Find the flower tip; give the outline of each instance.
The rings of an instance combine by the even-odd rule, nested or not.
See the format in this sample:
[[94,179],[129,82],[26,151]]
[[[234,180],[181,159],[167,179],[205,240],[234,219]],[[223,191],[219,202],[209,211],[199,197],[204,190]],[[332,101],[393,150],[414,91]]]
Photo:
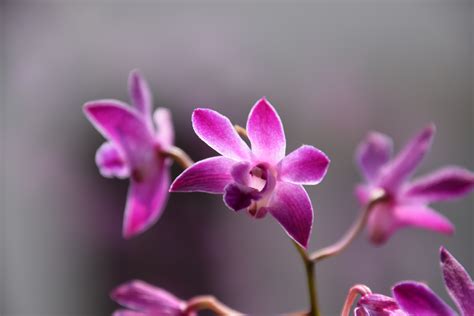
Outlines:
[[432,122],[431,122],[427,124],[424,129],[424,133],[425,133],[430,136],[434,134],[435,134],[436,130],[436,125]]
[[445,263],[449,258],[451,256],[449,252],[442,246],[441,245],[439,252],[440,250],[440,259],[441,263]]

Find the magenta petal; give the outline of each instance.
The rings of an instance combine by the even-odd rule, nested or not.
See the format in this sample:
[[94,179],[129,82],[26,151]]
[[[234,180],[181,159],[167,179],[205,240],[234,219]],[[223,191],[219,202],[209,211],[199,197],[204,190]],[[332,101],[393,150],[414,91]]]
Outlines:
[[223,156],[236,160],[247,160],[250,156],[250,151],[246,143],[238,135],[229,119],[215,111],[208,109],[197,109],[193,111],[192,120],[194,130],[199,137],[207,144]]
[[445,234],[452,234],[454,231],[454,227],[450,221],[440,214],[426,206],[417,204],[413,205],[391,205],[388,203],[377,203],[370,213],[367,225],[370,239],[373,243],[380,244],[386,242],[391,235],[399,229],[405,227],[415,227],[434,231]]
[[164,209],[168,196],[170,181],[170,174],[169,161],[159,160],[154,165],[150,166],[139,175],[137,170],[132,175],[128,194],[123,227],[123,237],[129,238],[146,230],[158,220]]
[[185,303],[170,293],[162,289],[153,286],[142,281],[134,280],[136,281],[131,281],[117,287],[111,294],[112,299],[123,306],[139,312],[144,312],[148,315],[158,315],[160,311],[162,315],[181,315],[183,310],[185,309]]
[[395,216],[397,220],[401,226],[411,226],[424,229],[430,230],[441,233],[446,234],[452,234],[454,231],[454,227],[452,223],[446,218],[434,210],[426,206],[422,205],[401,205],[394,208]]
[[251,204],[252,200],[259,197],[259,193],[256,189],[237,183],[231,183],[225,187],[225,192],[223,198],[226,205],[231,209],[235,211],[239,211],[248,208]]
[[415,282],[403,282],[396,285],[393,290],[394,297],[401,308],[410,315],[425,315],[448,316],[454,316],[457,314],[427,286],[421,283]]
[[151,116],[152,100],[152,96],[148,85],[146,81],[143,77],[138,70],[133,70],[129,76],[129,93],[133,104],[138,110],[141,113],[148,118]]
[[355,195],[361,205],[365,206],[370,201],[371,195],[371,188],[368,186],[364,184],[358,184],[355,186],[354,193]]
[[290,182],[295,184],[314,185],[320,183],[324,177],[328,169],[330,161],[328,157],[321,151],[311,146],[303,145],[282,159],[280,167],[280,176],[282,181]]
[[144,164],[149,162],[151,158],[150,151],[154,144],[153,138],[142,117],[135,111],[118,101],[112,100],[100,100],[86,103],[84,107],[84,111],[86,115],[91,122],[106,138],[114,143],[114,145],[119,146],[126,156],[131,168]]
[[357,307],[361,309],[357,312],[360,314],[355,313],[356,315],[373,316],[399,316],[406,315],[400,308],[393,298],[384,295],[378,294],[369,294],[361,297],[358,302]]
[[187,169],[176,178],[172,184],[170,190],[172,192],[201,192],[221,194],[224,193],[224,188],[230,183],[234,181],[231,175],[231,170],[236,161],[220,156],[206,159],[199,161]]
[[125,178],[130,175],[130,169],[127,162],[124,154],[116,147],[110,142],[104,142],[99,148],[96,153],[95,160],[100,172],[102,176],[110,178],[112,177]]
[[368,181],[374,181],[379,173],[380,168],[390,160],[393,148],[393,143],[390,137],[381,133],[375,132],[370,132],[366,137],[359,145],[356,151],[356,160],[363,174]]
[[264,98],[261,98],[253,107],[249,115],[246,129],[251,143],[252,151],[258,159],[272,163],[278,163],[285,156],[286,144],[286,140],[282,123],[278,114],[271,104]]
[[154,113],[153,117],[157,128],[157,132],[156,132],[158,140],[161,145],[166,148],[172,146],[174,142],[174,130],[171,116],[171,112],[165,108],[157,108]]
[[381,172],[379,185],[385,189],[392,191],[396,191],[407,177],[409,177],[422,160],[425,155],[430,148],[435,132],[435,128],[434,124],[429,124],[414,137],[403,149]]
[[441,266],[445,283],[449,293],[461,312],[463,316],[474,315],[474,284],[470,276],[464,268],[445,248],[441,247],[440,252]]
[[393,207],[387,203],[377,203],[371,210],[368,218],[367,227],[369,237],[372,242],[376,244],[382,244],[386,242],[396,230],[402,226],[396,217],[394,211]]
[[432,173],[409,184],[405,192],[406,197],[415,199],[426,203],[453,199],[461,197],[474,189],[474,173],[462,168],[456,167],[447,167]]
[[289,236],[303,247],[306,248],[308,244],[313,222],[313,211],[311,201],[305,189],[300,185],[282,182],[278,182],[270,199],[267,210],[269,211],[282,226]]

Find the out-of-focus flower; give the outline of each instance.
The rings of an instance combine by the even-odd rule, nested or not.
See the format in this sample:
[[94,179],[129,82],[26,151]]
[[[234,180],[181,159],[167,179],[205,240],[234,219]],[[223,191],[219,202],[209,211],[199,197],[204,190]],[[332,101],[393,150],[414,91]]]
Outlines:
[[441,233],[450,234],[454,231],[454,227],[449,220],[426,205],[432,202],[443,201],[461,197],[471,191],[474,187],[474,174],[466,169],[454,166],[446,167],[411,182],[407,181],[430,148],[435,131],[435,126],[431,124],[422,129],[392,160],[392,141],[388,136],[375,132],[369,133],[365,140],[359,145],[356,154],[356,160],[366,181],[364,185],[357,185],[356,194],[362,205],[367,205],[374,197],[383,195],[384,199],[376,203],[370,213],[367,225],[370,239],[375,243],[383,243],[399,228],[410,226],[436,231]]
[[99,148],[96,154],[96,162],[102,175],[106,177],[111,177],[115,176],[121,178],[130,177],[130,184],[124,218],[123,229],[123,237],[128,238],[144,231],[157,221],[162,212],[168,196],[168,190],[170,182],[170,166],[172,161],[161,153],[173,145],[174,133],[169,110],[160,107],[155,111],[152,119],[152,98],[147,83],[138,71],[132,71],[129,78],[130,95],[133,106],[129,106],[117,100],[98,100],[89,102],[84,105],[84,112],[86,116],[95,127],[108,141]]
[[286,139],[280,118],[274,108],[266,99],[262,98],[255,104],[249,115],[246,128],[251,145],[251,150],[239,136],[228,118],[210,109],[196,109],[192,117],[193,127],[197,135],[212,148],[222,155],[206,159],[198,162],[183,172],[172,184],[171,191],[190,192],[197,191],[224,195],[224,203],[234,211],[246,210],[253,218],[262,218],[268,212],[280,223],[289,236],[303,247],[307,246],[313,222],[313,211],[310,199],[302,185],[314,185],[319,183],[325,175],[330,161],[323,152],[311,146],[303,145],[285,157]]
[[[422,283],[410,281],[406,281],[395,285],[392,291],[394,299],[378,294],[371,294],[363,296],[359,301],[357,307],[354,312],[358,316],[379,316],[424,315],[453,316],[457,315],[452,309],[427,286]],[[474,315],[474,284],[471,278],[464,268],[445,248],[441,247],[440,251],[441,267],[446,287],[451,297],[456,304],[462,316],[469,316]]]
[[114,313],[113,316],[185,316],[196,315],[193,313],[186,313],[187,303],[174,296],[174,295],[160,288],[155,287],[142,281],[134,280],[119,286],[111,292],[111,296],[113,300],[127,309],[128,310],[119,310]]

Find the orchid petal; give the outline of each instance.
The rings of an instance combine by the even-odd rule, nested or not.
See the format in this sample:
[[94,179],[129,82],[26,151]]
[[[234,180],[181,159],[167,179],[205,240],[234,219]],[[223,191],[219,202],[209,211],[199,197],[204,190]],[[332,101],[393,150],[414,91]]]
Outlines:
[[404,194],[406,197],[418,200],[426,203],[453,199],[461,197],[474,189],[474,173],[462,168],[456,167],[447,167],[436,171],[426,176],[414,181],[408,185]]
[[246,162],[242,162],[234,164],[231,170],[231,174],[236,183],[237,183],[248,186],[251,180],[251,177],[250,172],[251,168],[250,163]]
[[296,184],[313,185],[320,183],[324,177],[328,169],[330,161],[328,157],[320,150],[308,145],[303,145],[282,159],[280,167],[280,177],[282,181],[284,181]]
[[194,130],[201,140],[202,140],[217,152],[226,157],[236,160],[247,160],[250,156],[250,151],[246,143],[238,135],[229,119],[215,111],[208,109],[203,109],[202,108],[194,110],[192,117],[192,122]]
[[356,187],[355,185],[354,194],[361,205],[365,206],[370,201],[371,195],[371,188],[368,186],[364,184],[357,184]]
[[415,227],[434,231],[445,234],[452,234],[454,231],[454,226],[450,221],[440,214],[426,206],[417,204],[411,205],[397,205],[393,206],[388,203],[378,203],[373,208],[370,213],[367,225],[371,241],[377,244],[381,244],[387,241],[391,235],[399,229],[405,227]]
[[252,151],[258,159],[271,163],[277,163],[285,156],[286,146],[286,140],[282,123],[279,116],[273,106],[264,98],[261,98],[253,107],[249,115],[246,129],[251,143]]
[[112,299],[121,305],[136,311],[143,312],[148,316],[152,311],[151,315],[158,315],[158,311],[165,315],[181,315],[185,307],[185,303],[170,293],[160,288],[153,286],[142,281],[134,280],[136,281],[131,281],[117,287],[111,294]]
[[449,316],[454,316],[457,314],[443,301],[428,287],[424,284],[417,282],[407,282],[398,283],[393,289],[394,297],[401,308],[410,315],[426,315]]
[[147,82],[138,70],[133,70],[129,76],[129,92],[132,103],[136,108],[143,116],[148,118],[151,116],[152,100],[152,96]]
[[391,162],[381,170],[379,185],[383,188],[392,192],[396,191],[405,180],[405,179],[409,177],[422,160],[425,155],[430,148],[435,132],[435,128],[434,124],[429,124],[414,137]]
[[270,199],[267,210],[270,212],[281,225],[290,237],[303,247],[306,248],[310,237],[313,221],[313,210],[310,199],[304,188],[300,185],[282,182],[278,182]]
[[235,211],[239,211],[248,208],[251,204],[252,200],[258,198],[259,194],[258,190],[241,184],[235,183],[231,183],[226,186],[223,198],[226,206]]
[[203,192],[220,194],[224,193],[224,189],[229,183],[233,182],[231,171],[235,161],[224,157],[218,156],[220,157],[214,157],[202,160],[196,163],[187,169],[175,179],[171,186],[170,191],[173,192]]
[[460,310],[463,316],[474,315],[474,284],[470,276],[464,268],[445,248],[441,247],[440,252],[441,266],[445,283],[449,294]]
[[367,181],[371,182],[375,180],[382,166],[386,164],[390,160],[393,149],[393,142],[391,138],[381,133],[375,132],[370,132],[366,137],[359,145],[356,151],[356,160],[359,166],[359,167]]
[[448,235],[454,233],[454,227],[452,223],[446,218],[434,210],[426,206],[422,205],[401,205],[395,207],[394,212],[395,212],[395,216],[401,225],[411,226],[424,229],[430,230]]
[[84,110],[86,116],[101,134],[106,138],[111,141],[124,152],[131,168],[145,164],[154,159],[152,150],[154,143],[152,136],[143,119],[137,112],[118,101],[112,100],[101,100],[85,103]]
[[109,142],[104,142],[99,148],[96,153],[95,160],[100,172],[102,176],[110,178],[114,177],[123,178],[127,178],[130,174],[130,169],[124,155],[113,143]]
[[375,244],[381,244],[385,243],[398,228],[402,226],[399,222],[394,213],[392,206],[387,203],[376,203],[372,208],[369,215],[367,223],[367,228],[369,237],[371,241]]
[[171,116],[171,112],[165,108],[157,108],[154,113],[153,117],[155,123],[157,127],[157,132],[156,132],[158,140],[159,140],[160,144],[166,148],[172,146],[174,142],[174,130]]
[[368,294],[361,297],[358,302],[357,306],[360,310],[355,313],[356,315],[373,316],[399,316],[406,315],[400,308],[394,299],[390,297],[384,295],[378,294]]
[[123,227],[123,237],[129,238],[138,234],[146,230],[157,221],[163,212],[168,197],[168,193],[170,182],[170,161],[161,159],[154,164],[143,170],[137,169],[132,172],[130,186],[128,194]]

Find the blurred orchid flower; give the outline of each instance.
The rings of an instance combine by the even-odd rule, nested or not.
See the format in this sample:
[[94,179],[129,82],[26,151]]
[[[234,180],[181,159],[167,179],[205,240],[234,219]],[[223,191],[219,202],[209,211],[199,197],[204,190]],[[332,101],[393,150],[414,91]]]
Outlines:
[[313,211],[310,199],[302,185],[316,185],[324,178],[330,161],[324,153],[312,146],[303,145],[285,157],[286,139],[280,118],[274,108],[266,99],[262,98],[255,104],[249,115],[246,129],[251,145],[251,150],[239,136],[228,118],[210,109],[195,109],[192,118],[194,131],[208,145],[222,155],[200,161],[184,171],[171,185],[171,192],[204,192],[216,194],[224,194],[224,203],[234,211],[246,210],[253,218],[262,218],[268,212],[278,221],[291,238],[306,249],[313,224]]
[[456,166],[446,167],[411,182],[407,181],[408,177],[412,174],[430,148],[435,131],[435,126],[431,124],[420,131],[401,151],[397,156],[391,159],[393,143],[387,135],[375,132],[369,133],[365,140],[359,145],[356,154],[356,159],[360,169],[366,181],[364,185],[357,185],[356,194],[361,204],[366,205],[377,196],[383,195],[383,200],[376,203],[370,213],[367,225],[370,239],[375,243],[383,243],[388,240],[391,235],[400,228],[410,226],[436,231],[441,233],[450,234],[455,230],[450,221],[426,205],[432,202],[443,201],[461,197],[471,191],[474,187],[474,173]]
[[185,301],[181,300],[170,293],[160,288],[155,287],[142,281],[135,280],[126,283],[117,287],[111,294],[112,299],[127,309],[128,310],[119,310],[114,313],[113,316],[185,316],[196,315],[192,312],[186,312],[187,304]]
[[[356,316],[379,316],[424,315],[453,316],[457,315],[452,309],[427,286],[422,283],[410,281],[406,281],[395,285],[392,291],[394,299],[378,294],[371,294],[363,296],[359,301],[357,307],[354,311]],[[440,252],[441,266],[445,284],[450,295],[457,306],[462,316],[467,316],[474,315],[474,283],[464,268],[445,248],[441,247]]]
[[172,146],[174,137],[174,133],[170,114],[167,109],[159,108],[154,112],[153,121],[151,116],[152,104],[152,97],[147,83],[138,71],[132,71],[129,77],[129,89],[133,107],[116,100],[98,100],[89,102],[84,105],[84,112],[86,116],[95,127],[108,141],[99,148],[96,154],[96,162],[102,175],[106,177],[111,177],[115,176],[121,178],[130,177],[130,186],[128,194],[123,226],[123,237],[129,238],[144,231],[157,221],[161,215],[167,199],[170,180],[170,170],[171,160],[162,155],[162,151]]

